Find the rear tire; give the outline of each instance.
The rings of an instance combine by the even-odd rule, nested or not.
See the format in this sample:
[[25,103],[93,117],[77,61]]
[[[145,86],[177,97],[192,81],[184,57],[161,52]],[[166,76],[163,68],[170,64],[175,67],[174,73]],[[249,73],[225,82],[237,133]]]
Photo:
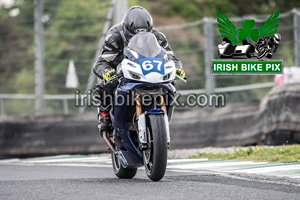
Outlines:
[[121,179],[129,179],[133,178],[136,174],[137,170],[137,168],[124,168],[121,164],[119,158],[113,152],[111,153],[113,169],[116,176]]
[[247,58],[252,58],[252,56],[254,52],[254,47],[255,46],[251,45],[248,50],[246,54]]
[[148,145],[149,149],[144,151],[143,150],[143,154],[144,164],[147,176],[153,181],[157,181],[161,180],[164,176],[166,170],[167,162],[167,138],[165,121],[164,120],[163,115],[148,115],[147,120],[147,127]]

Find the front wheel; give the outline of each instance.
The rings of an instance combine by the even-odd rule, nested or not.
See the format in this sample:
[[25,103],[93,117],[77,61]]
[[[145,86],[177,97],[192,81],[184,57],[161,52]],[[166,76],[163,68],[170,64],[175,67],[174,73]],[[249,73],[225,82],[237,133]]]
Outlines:
[[263,48],[260,48],[257,54],[257,58],[259,59],[265,56],[268,52],[267,48],[261,47]]
[[116,176],[121,179],[129,179],[133,178],[136,174],[137,170],[137,168],[125,168],[122,166],[120,161],[117,155],[116,156],[113,152],[111,153],[113,169]]
[[145,166],[146,173],[149,178],[154,181],[158,181],[162,179],[165,173],[167,164],[167,139],[166,126],[163,115],[148,115],[147,120],[147,127],[148,145],[148,149],[143,151],[144,166]]

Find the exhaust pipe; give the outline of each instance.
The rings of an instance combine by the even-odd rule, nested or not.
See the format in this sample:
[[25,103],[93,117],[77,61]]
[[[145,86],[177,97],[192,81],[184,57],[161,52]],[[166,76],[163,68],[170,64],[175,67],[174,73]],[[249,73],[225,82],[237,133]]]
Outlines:
[[107,131],[103,131],[103,134],[102,134],[105,141],[113,153],[117,155],[118,153],[115,149],[112,143],[112,142],[108,136],[109,133]]

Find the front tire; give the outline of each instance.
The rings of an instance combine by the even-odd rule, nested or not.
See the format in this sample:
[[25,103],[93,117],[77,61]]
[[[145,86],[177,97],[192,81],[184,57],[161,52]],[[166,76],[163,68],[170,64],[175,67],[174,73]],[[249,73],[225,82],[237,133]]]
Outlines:
[[259,49],[257,56],[258,59],[260,59],[266,55],[268,53],[267,48],[263,48]]
[[144,164],[147,176],[153,181],[157,181],[161,180],[164,176],[166,170],[167,162],[167,137],[165,121],[164,120],[163,115],[148,115],[147,120],[147,127],[148,145],[148,149],[143,151],[143,154]]
[[129,179],[133,178],[136,174],[137,170],[137,168],[124,168],[121,164],[119,158],[113,152],[111,153],[113,169],[116,176],[121,179]]
[[271,57],[272,59],[272,54],[270,52],[266,57],[270,59]]

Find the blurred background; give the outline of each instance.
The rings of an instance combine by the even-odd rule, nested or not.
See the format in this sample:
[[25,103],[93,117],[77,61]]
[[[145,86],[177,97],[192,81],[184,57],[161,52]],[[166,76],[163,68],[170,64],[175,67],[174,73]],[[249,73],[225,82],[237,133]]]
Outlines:
[[[109,28],[120,22],[127,9],[134,5],[140,5],[146,8],[153,17],[155,28],[165,34],[175,54],[183,63],[188,79],[186,84],[180,82],[175,86],[182,95],[208,93],[225,94],[227,105],[223,108],[184,107],[176,108],[170,127],[172,142],[171,148],[195,148],[213,146],[278,145],[300,143],[300,83],[300,6],[299,0],[182,0],[48,0],[0,0],[0,156],[25,156],[76,153],[95,153],[107,151],[107,146],[98,134],[97,125],[97,109],[93,107],[75,107],[75,93],[88,94],[97,80],[92,71],[95,60],[101,52],[101,45]],[[255,28],[260,28],[272,13],[280,10],[280,19],[278,32],[283,36],[278,50],[274,55],[273,59],[283,59],[285,74],[274,77],[273,75],[256,75],[214,76],[210,75],[211,59],[217,58],[217,46],[222,40],[218,28],[216,19],[218,10],[224,13],[234,24],[237,28],[241,28],[243,20],[254,19],[256,23]]]
[[[228,104],[244,103],[262,99],[274,85],[274,76],[267,75],[253,76],[220,76],[212,77],[206,72],[210,64],[210,59],[217,58],[217,46],[222,39],[219,33],[216,20],[217,10],[221,11],[229,17],[236,27],[240,29],[243,19],[255,19],[257,28],[261,27],[268,17],[279,9],[280,13],[280,21],[278,31],[282,36],[280,47],[274,58],[283,59],[285,67],[300,66],[300,11],[296,9],[300,6],[300,1],[296,0],[287,1],[283,0],[253,0],[249,1],[229,0],[205,0],[201,1],[187,0],[121,0],[63,0],[0,0],[0,116],[30,116],[39,115],[74,114],[80,112],[96,111],[95,107],[81,108],[75,107],[75,91],[80,90],[81,94],[91,89],[96,80],[91,71],[95,58],[99,53],[101,40],[108,29],[115,23],[119,23],[127,8],[137,4],[146,8],[153,17],[155,27],[166,35],[176,56],[182,60],[187,75],[189,79],[188,84],[179,83],[176,88],[184,93],[193,92],[197,93],[206,92],[224,93]],[[41,45],[34,41],[42,41]],[[43,55],[38,54],[43,51]]]

